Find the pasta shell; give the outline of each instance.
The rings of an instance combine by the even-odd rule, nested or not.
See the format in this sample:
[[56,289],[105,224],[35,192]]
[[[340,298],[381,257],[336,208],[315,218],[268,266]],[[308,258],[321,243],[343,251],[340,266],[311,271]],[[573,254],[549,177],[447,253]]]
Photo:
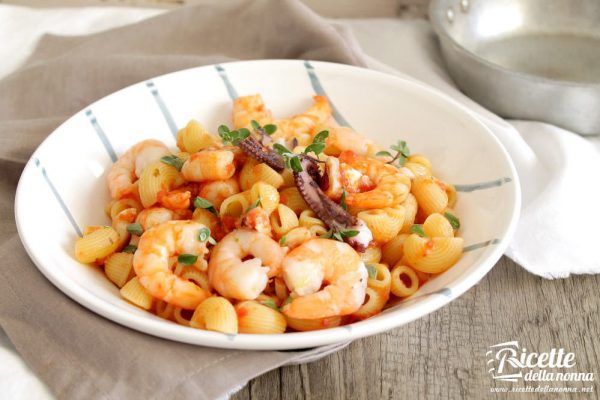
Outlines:
[[391,266],[397,264],[397,262],[401,260],[404,254],[404,242],[409,235],[404,233],[401,233],[390,240],[383,245],[382,250],[382,261]]
[[123,297],[130,302],[144,309],[149,310],[152,306],[153,298],[139,282],[137,277],[134,277],[121,288],[120,292]]
[[286,320],[282,313],[271,308],[263,305],[255,301],[245,301],[237,304],[235,307],[238,319],[238,329],[240,333],[265,334],[271,334],[284,333],[287,325]]
[[114,283],[117,287],[122,288],[131,276],[133,273],[133,254],[127,253],[114,253],[108,257],[105,263],[104,271],[109,280]]
[[416,177],[413,181],[411,191],[415,197],[419,206],[427,216],[436,213],[441,213],[448,205],[448,197],[444,188],[443,189],[433,177],[424,177]]
[[236,312],[232,304],[226,298],[213,296],[206,299],[198,305],[190,321],[190,326],[196,328],[226,333],[234,334],[238,332],[238,325]]
[[431,273],[440,273],[446,270],[456,263],[461,257],[463,250],[463,238],[458,238],[436,237],[428,239],[420,237],[416,234],[412,234],[405,240],[403,248],[405,257],[411,267],[422,272]]
[[75,256],[78,261],[84,263],[89,263],[96,262],[105,258],[114,252],[115,252],[119,245],[119,236],[116,230],[111,227],[103,227],[77,239],[75,246]]
[[291,230],[295,228],[299,225],[299,220],[294,211],[285,205],[281,204],[278,204],[276,209],[271,213],[270,218],[271,226],[277,237],[281,237],[286,234]]
[[440,214],[434,213],[429,216],[425,221],[423,225],[423,229],[426,235],[430,237],[454,237],[454,231],[450,223],[447,218]]
[[415,293],[418,289],[420,280],[415,271],[409,267],[404,265],[398,265],[392,269],[391,276],[391,292],[398,297],[407,297]]

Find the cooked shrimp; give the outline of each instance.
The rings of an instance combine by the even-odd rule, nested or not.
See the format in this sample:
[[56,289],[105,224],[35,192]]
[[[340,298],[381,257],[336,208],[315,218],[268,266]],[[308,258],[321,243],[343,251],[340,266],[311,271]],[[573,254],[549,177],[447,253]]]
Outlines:
[[242,96],[235,99],[233,106],[233,123],[235,128],[248,127],[251,123],[252,120],[256,120],[259,124],[264,125],[272,122],[271,112],[266,108],[261,95],[250,95],[248,96]]
[[165,222],[177,219],[175,213],[171,210],[166,208],[158,207],[154,207],[152,208],[144,209],[137,215],[136,222],[140,223],[143,229],[146,230],[161,224]]
[[206,183],[201,188],[199,192],[199,196],[206,199],[211,202],[216,209],[219,209],[223,201],[227,198],[235,194],[240,192],[240,187],[236,178],[232,178],[225,180],[219,180]]
[[213,180],[223,180],[231,178],[235,172],[234,157],[234,153],[228,150],[204,150],[190,155],[182,167],[181,172],[186,181],[201,182]]
[[368,177],[372,183],[373,188],[366,191],[352,193],[348,193],[346,200],[347,205],[363,209],[381,208],[388,207],[401,203],[409,193],[411,184],[410,179],[405,175],[399,172],[397,168],[380,160],[366,156],[362,156],[350,151],[345,151],[340,154],[339,158],[340,162],[347,165],[353,169]]
[[212,251],[208,267],[209,279],[211,285],[223,296],[240,300],[254,300],[266,288],[269,278],[276,276],[280,273],[282,261],[286,251],[274,240],[260,232],[242,229],[238,229],[225,236]]
[[[367,270],[359,255],[348,244],[328,239],[315,238],[301,245],[290,252],[283,260],[283,276],[287,286],[292,292],[292,301],[282,308],[283,313],[292,318],[313,319],[351,314],[360,308],[364,302],[368,275]],[[325,281],[326,285],[323,289],[320,288]]]
[[329,134],[326,143],[325,154],[338,156],[342,151],[352,151],[357,154],[364,155],[370,155],[376,153],[379,149],[376,144],[359,133],[348,127],[339,126],[332,117],[324,126],[319,126],[317,131],[328,130]]
[[139,142],[126,151],[112,166],[107,176],[108,187],[112,198],[119,199],[133,192],[136,188],[134,183],[141,174],[141,173],[146,166],[158,160],[162,157],[170,154],[168,149],[161,141],[149,139]]
[[118,249],[122,248],[131,238],[131,234],[128,232],[127,227],[130,223],[133,223],[136,219],[138,212],[136,208],[128,208],[120,211],[112,222],[112,227],[116,230],[119,235],[119,244]]
[[259,207],[255,207],[247,212],[243,217],[241,221],[241,227],[257,231],[262,233],[270,237],[272,236],[271,229],[271,224],[269,219],[269,215],[263,208]]
[[158,203],[162,206],[169,209],[174,210],[188,209],[190,206],[192,193],[190,191],[183,189],[176,189],[168,192],[160,191],[157,196]]
[[193,265],[202,270],[206,270],[206,263],[204,256],[208,253],[207,242],[199,240],[199,233],[205,226],[195,221],[169,221],[145,231],[141,237],[133,261],[133,266],[140,284],[153,296],[170,304],[187,309],[194,309],[205,299],[210,296],[209,292],[192,282],[174,274],[170,266],[169,257],[183,254],[192,254],[197,256],[197,260]]
[[313,96],[314,104],[308,109],[304,113],[296,115],[288,119],[282,119],[275,122],[278,128],[273,137],[275,139],[279,138],[288,139],[297,138],[298,144],[304,146],[310,143],[313,135],[317,126],[324,124],[331,116],[332,109],[326,96]]

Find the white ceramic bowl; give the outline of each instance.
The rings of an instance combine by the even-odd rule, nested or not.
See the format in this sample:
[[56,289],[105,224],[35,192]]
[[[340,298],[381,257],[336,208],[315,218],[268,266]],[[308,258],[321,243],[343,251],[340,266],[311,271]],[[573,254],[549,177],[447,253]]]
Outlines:
[[[201,67],[173,73],[128,87],[98,101],[73,116],[52,133],[34,153],[24,169],[17,191],[15,210],[18,229],[25,248],[41,272],[69,297],[102,316],[139,331],[173,340],[200,345],[244,349],[288,349],[312,347],[359,338],[392,329],[434,311],[460,295],[480,280],[500,258],[508,243],[517,222],[520,204],[518,177],[507,153],[488,129],[459,104],[427,86],[374,71],[331,63],[288,60],[262,60]],[[110,223],[102,210],[109,199],[104,176],[116,156],[141,139],[156,138],[175,148],[174,132],[194,117],[215,133],[218,124],[229,123],[233,96],[260,93],[276,116],[290,115],[306,109],[315,93],[327,95],[334,106],[336,118],[384,145],[405,139],[414,153],[423,153],[432,160],[436,174],[446,181],[456,184],[459,191],[456,212],[461,220],[467,252],[453,268],[425,284],[413,297],[368,320],[341,327],[318,331],[275,335],[228,335],[180,326],[137,308],[120,297],[117,288],[96,268],[78,263],[73,257],[74,241],[83,226]]]

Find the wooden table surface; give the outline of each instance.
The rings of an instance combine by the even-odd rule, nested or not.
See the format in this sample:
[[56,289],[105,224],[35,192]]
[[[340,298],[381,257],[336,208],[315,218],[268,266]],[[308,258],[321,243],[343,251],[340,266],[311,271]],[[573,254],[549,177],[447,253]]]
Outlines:
[[[504,256],[480,283],[446,306],[423,318],[391,331],[353,342],[346,349],[309,364],[279,368],[253,380],[232,398],[236,400],[251,399],[479,399],[490,397],[492,387],[511,387],[511,383],[495,382],[487,371],[486,356],[489,346],[503,342],[517,340],[522,347],[539,352],[562,347],[576,355],[576,372],[599,372],[600,360],[599,275],[578,276],[553,281],[540,278],[529,273]],[[509,393],[505,396],[521,399],[560,398],[572,398],[572,394]],[[591,394],[578,394],[574,398],[597,398],[597,377]],[[560,384],[548,383],[552,386],[582,387],[590,384]]]
[[[599,276],[578,276],[567,279],[548,281],[530,274],[504,256],[490,273],[477,285],[443,308],[423,318],[388,332],[353,342],[346,349],[310,364],[280,368],[258,377],[232,397],[236,400],[247,399],[480,399],[492,396],[491,388],[511,388],[511,383],[495,382],[488,372],[486,353],[493,344],[515,340],[528,349],[540,352],[562,347],[576,355],[576,372],[599,372],[600,360]],[[318,0],[303,0],[322,15],[335,17],[424,17],[428,0],[333,0],[325,2]],[[172,7],[193,3],[201,0],[0,0],[1,3],[42,6],[122,5]],[[573,395],[561,394],[512,393],[505,397],[521,399],[566,398]],[[597,398],[597,383],[593,383],[593,394],[577,394],[574,398]],[[577,383],[557,386],[582,387]]]

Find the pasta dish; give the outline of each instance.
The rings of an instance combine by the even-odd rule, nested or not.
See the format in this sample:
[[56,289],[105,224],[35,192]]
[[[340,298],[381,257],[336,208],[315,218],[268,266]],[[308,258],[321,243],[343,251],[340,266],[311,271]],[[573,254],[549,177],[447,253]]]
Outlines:
[[214,135],[193,119],[177,133],[177,149],[171,149],[158,140],[148,139],[133,145],[111,166],[106,177],[111,199],[105,209],[111,225],[88,226],[75,244],[76,260],[100,267],[126,300],[163,318],[189,327],[225,333],[271,334],[329,328],[363,320],[414,294],[426,281],[452,267],[463,254],[463,239],[458,236],[460,222],[453,209],[457,198],[454,187],[436,177],[430,162],[424,155],[411,154],[407,143],[401,140],[385,150],[350,128],[338,125],[332,115],[332,107],[325,96],[315,96],[313,104],[305,112],[288,118],[274,118],[259,95],[238,97],[234,102],[231,127],[222,124]]

